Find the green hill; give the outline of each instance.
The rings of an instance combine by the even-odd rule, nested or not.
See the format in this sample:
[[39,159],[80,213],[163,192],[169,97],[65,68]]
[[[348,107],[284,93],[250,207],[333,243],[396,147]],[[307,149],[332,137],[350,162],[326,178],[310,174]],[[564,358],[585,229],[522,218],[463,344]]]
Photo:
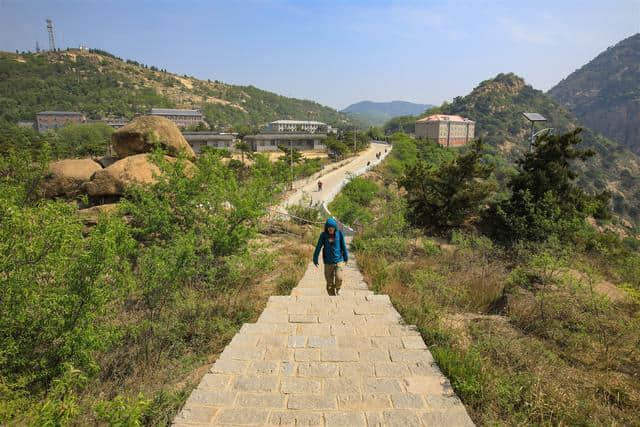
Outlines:
[[414,115],[420,114],[429,108],[433,107],[433,105],[427,104],[419,104],[403,101],[380,102],[362,101],[351,105],[340,111],[368,123],[377,126],[384,124],[388,120],[397,116]]
[[[539,112],[549,120],[543,126],[553,128],[555,133],[559,134],[581,126],[581,122],[550,96],[526,84],[522,78],[511,74],[500,74],[492,79],[481,82],[469,95],[455,98],[451,104],[445,104],[437,110],[445,114],[458,114],[476,121],[476,137],[482,137],[495,151],[497,161],[506,158],[510,163],[524,151],[528,149],[529,123],[520,113],[527,111]],[[593,149],[597,154],[586,164],[583,178],[578,183],[586,190],[592,192],[608,190],[613,194],[614,209],[617,213],[632,219],[637,222],[640,218],[640,159],[621,144],[615,142],[586,128],[582,135],[585,147]]]
[[585,65],[568,76],[549,91],[550,95],[571,111],[588,127],[630,148],[636,153],[640,153],[640,128],[637,123],[640,119],[640,32],[609,48]]
[[125,61],[106,52],[97,50],[86,51],[69,50],[61,52],[19,54],[0,52],[0,119],[15,123],[19,120],[33,120],[36,112],[46,110],[78,110],[87,113],[89,118],[96,119],[108,116],[120,116],[131,117],[135,114],[147,112],[151,107],[198,108],[202,110],[206,120],[212,126],[244,125],[254,127],[276,119],[310,119],[323,121],[336,126],[350,123],[347,116],[335,110],[312,101],[288,98],[250,86],[237,86],[209,80],[202,80],[189,76],[181,76],[130,60]]

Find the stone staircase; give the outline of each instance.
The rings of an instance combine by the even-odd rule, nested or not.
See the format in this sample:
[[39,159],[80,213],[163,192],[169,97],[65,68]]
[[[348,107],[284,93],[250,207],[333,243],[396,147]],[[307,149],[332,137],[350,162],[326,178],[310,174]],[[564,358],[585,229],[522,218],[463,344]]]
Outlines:
[[244,325],[190,396],[185,405],[174,421],[174,426],[269,425],[310,426],[474,426],[464,407],[436,365],[422,338],[413,326],[406,326],[386,295],[374,295],[367,287],[352,257],[345,269],[343,286],[339,296],[328,296],[325,290],[322,270],[310,264],[303,278],[290,296],[272,296],[257,322]]

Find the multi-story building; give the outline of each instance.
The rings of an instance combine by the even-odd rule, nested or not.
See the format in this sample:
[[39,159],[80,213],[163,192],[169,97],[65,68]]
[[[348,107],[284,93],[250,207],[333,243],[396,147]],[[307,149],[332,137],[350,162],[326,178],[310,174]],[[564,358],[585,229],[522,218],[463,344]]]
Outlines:
[[78,112],[58,111],[44,111],[36,114],[36,118],[37,128],[40,133],[52,129],[56,129],[71,123],[86,123],[86,118],[83,113]]
[[202,113],[198,110],[180,109],[151,108],[150,116],[151,115],[164,117],[174,122],[177,126],[182,128],[197,124],[203,121]]
[[424,118],[417,121],[415,125],[415,136],[419,138],[425,138],[433,140],[443,146],[450,147],[461,146],[466,144],[474,138],[475,122],[457,115],[446,115],[436,114]]
[[182,134],[191,146],[196,154],[200,154],[205,146],[217,149],[227,149],[231,151],[235,151],[235,145],[237,141],[236,135],[227,133],[205,132],[186,132]]
[[314,150],[317,151],[325,150],[324,139],[326,139],[326,135],[322,134],[266,133],[246,136],[244,140],[250,145],[253,151],[261,152],[264,151],[277,151],[279,146],[292,147],[297,150],[304,151]]
[[315,121],[285,120],[279,120],[268,123],[263,132],[282,133],[327,133],[332,131],[331,127],[323,122]]
[[129,120],[123,117],[119,118],[108,118],[92,120],[91,119],[87,120],[87,123],[103,123],[113,128],[118,129],[123,127],[130,122],[129,121]]

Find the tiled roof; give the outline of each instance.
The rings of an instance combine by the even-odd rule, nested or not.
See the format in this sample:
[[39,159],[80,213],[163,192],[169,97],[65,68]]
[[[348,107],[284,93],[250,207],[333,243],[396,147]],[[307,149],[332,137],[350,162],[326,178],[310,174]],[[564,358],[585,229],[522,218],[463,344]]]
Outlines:
[[327,135],[323,134],[301,134],[279,133],[272,133],[268,134],[248,135],[245,137],[249,140],[272,140],[270,139],[279,140],[293,140],[316,139],[325,139]]
[[472,121],[468,119],[458,115],[452,115],[434,114],[436,115],[431,115],[421,119],[417,120],[417,122],[441,121],[445,121],[466,122],[472,122]]
[[41,111],[43,112],[38,112],[37,115],[82,115],[84,114],[80,112],[60,111]]
[[201,115],[200,111],[196,110],[182,109],[172,109],[152,108],[150,115],[172,115],[195,116],[199,116]]
[[290,120],[277,120],[269,123],[278,124],[298,124],[302,125],[306,124],[319,125],[326,125],[325,123],[317,121],[310,121]]

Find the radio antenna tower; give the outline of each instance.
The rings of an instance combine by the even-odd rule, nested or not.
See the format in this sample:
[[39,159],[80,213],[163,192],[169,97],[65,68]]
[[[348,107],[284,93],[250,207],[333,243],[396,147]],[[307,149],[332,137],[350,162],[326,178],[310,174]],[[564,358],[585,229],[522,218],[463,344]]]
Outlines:
[[48,33],[49,39],[49,47],[50,51],[54,51],[56,50],[55,45],[54,35],[53,31],[53,27],[51,19],[46,19]]

